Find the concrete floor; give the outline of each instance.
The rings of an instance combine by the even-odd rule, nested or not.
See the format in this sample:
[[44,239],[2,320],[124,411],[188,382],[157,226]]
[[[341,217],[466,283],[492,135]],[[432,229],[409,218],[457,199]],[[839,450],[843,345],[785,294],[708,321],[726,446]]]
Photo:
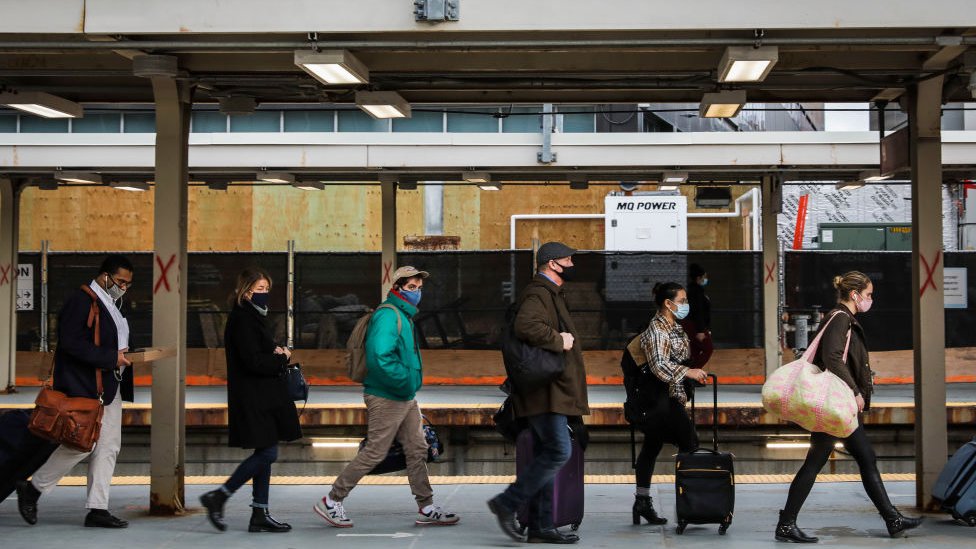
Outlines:
[[[413,501],[407,486],[360,486],[346,500],[346,508],[357,527],[343,530],[328,527],[310,508],[325,491],[325,486],[272,486],[272,508],[277,517],[295,526],[288,534],[248,534],[246,530],[249,515],[247,486],[227,506],[229,530],[221,534],[211,527],[198,507],[182,518],[147,517],[148,486],[115,486],[112,490],[112,509],[132,524],[127,530],[113,531],[83,528],[84,488],[60,487],[41,500],[39,524],[29,527],[18,515],[14,499],[0,503],[0,545],[5,549],[68,547],[73,549],[238,547],[243,548],[319,548],[324,547],[424,549],[519,546],[502,535],[484,502],[504,487],[499,485],[435,485],[435,500],[461,515],[462,523],[453,527],[418,527],[413,524]],[[689,526],[684,535],[676,536],[672,523],[665,527],[631,526],[629,509],[633,488],[628,485],[587,485],[586,490],[586,515],[579,532],[582,539],[578,547],[637,548],[658,547],[733,548],[785,547],[772,539],[777,511],[786,498],[787,484],[738,485],[736,517],[727,536],[719,536],[715,526]],[[801,515],[799,525],[822,539],[820,545],[834,547],[960,548],[972,545],[976,531],[940,515],[929,515],[924,525],[905,539],[888,539],[884,526],[858,482],[817,484]],[[893,502],[907,512],[914,499],[914,483],[895,482],[887,484]],[[672,485],[653,485],[655,503],[673,523],[674,491]],[[187,486],[187,500],[196,507],[198,496],[211,487]]]

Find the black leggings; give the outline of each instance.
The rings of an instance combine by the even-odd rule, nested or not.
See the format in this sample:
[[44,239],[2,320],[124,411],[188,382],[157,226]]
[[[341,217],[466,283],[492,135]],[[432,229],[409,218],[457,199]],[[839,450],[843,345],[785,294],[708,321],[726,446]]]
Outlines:
[[694,451],[698,446],[698,439],[694,424],[684,407],[672,400],[668,417],[656,425],[642,428],[644,435],[643,443],[635,465],[636,487],[641,488],[649,488],[657,458],[662,449],[665,442],[671,442],[675,444],[681,453]]
[[836,442],[841,441],[846,449],[856,460],[865,491],[884,518],[891,518],[895,512],[884,487],[876,463],[876,456],[862,424],[847,439],[839,439],[824,433],[812,433],[810,441],[811,445],[804,463],[792,481],[784,511],[787,517],[796,517],[812,488],[817,475],[829,459]]

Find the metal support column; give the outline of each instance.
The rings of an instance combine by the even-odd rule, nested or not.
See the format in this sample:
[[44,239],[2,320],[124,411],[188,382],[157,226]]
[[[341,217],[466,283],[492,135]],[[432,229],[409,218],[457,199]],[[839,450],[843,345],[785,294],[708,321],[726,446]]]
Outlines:
[[396,181],[381,181],[382,202],[381,235],[382,243],[381,266],[381,290],[380,303],[384,300],[393,282],[392,275],[396,267],[397,230],[396,225]]
[[8,392],[13,390],[16,383],[16,288],[19,216],[19,186],[9,178],[0,178],[0,358],[3,362],[0,366],[0,392]]
[[939,76],[926,79],[908,90],[911,143],[912,211],[912,277],[914,384],[916,419],[915,425],[916,505],[921,508],[932,508],[931,488],[946,462],[948,451],[947,442],[945,342],[943,279],[942,161],[941,154],[941,115],[943,78]]
[[782,351],[780,337],[779,291],[780,281],[779,248],[777,224],[777,215],[781,210],[781,179],[773,176],[764,176],[762,182],[762,259],[763,267],[761,271],[763,296],[763,313],[765,364],[765,371],[767,376],[782,364]]
[[286,303],[287,313],[286,323],[287,339],[286,346],[290,349],[294,348],[295,323],[294,312],[294,272],[295,250],[295,240],[287,240],[287,252],[288,256],[287,263],[287,305]]
[[154,226],[153,311],[153,346],[175,349],[175,356],[157,361],[152,366],[151,477],[150,514],[169,515],[181,513],[184,508],[186,321],[188,171],[188,142],[192,87],[171,77],[152,77],[156,111]]

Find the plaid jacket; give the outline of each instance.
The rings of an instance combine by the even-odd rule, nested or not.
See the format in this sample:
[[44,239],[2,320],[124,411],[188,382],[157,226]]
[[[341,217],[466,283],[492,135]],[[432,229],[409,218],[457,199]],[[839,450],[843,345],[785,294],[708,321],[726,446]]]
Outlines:
[[640,335],[640,342],[647,359],[647,368],[658,378],[669,385],[669,395],[684,405],[687,401],[687,395],[683,387],[682,382],[689,368],[683,365],[690,357],[688,338],[682,327],[676,323],[672,323],[660,314],[656,314],[651,321],[648,328]]

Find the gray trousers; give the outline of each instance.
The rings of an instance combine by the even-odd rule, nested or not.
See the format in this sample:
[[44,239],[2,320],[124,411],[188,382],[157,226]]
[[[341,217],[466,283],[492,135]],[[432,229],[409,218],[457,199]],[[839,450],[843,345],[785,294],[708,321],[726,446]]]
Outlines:
[[364,395],[367,411],[367,444],[345,468],[332,486],[329,496],[333,501],[343,501],[358,482],[386,457],[394,440],[398,440],[403,447],[406,460],[406,471],[411,490],[420,509],[433,503],[433,494],[429,479],[426,461],[429,448],[423,433],[421,414],[416,400],[404,402],[391,400],[371,395]]
[[89,457],[86,509],[108,509],[110,488],[118,453],[121,447],[122,400],[118,390],[112,403],[104,408],[101,430],[98,441],[91,452],[82,452],[63,446],[59,446],[41,468],[34,473],[31,481],[34,487],[43,494],[49,493],[58,483],[65,476],[80,462]]

